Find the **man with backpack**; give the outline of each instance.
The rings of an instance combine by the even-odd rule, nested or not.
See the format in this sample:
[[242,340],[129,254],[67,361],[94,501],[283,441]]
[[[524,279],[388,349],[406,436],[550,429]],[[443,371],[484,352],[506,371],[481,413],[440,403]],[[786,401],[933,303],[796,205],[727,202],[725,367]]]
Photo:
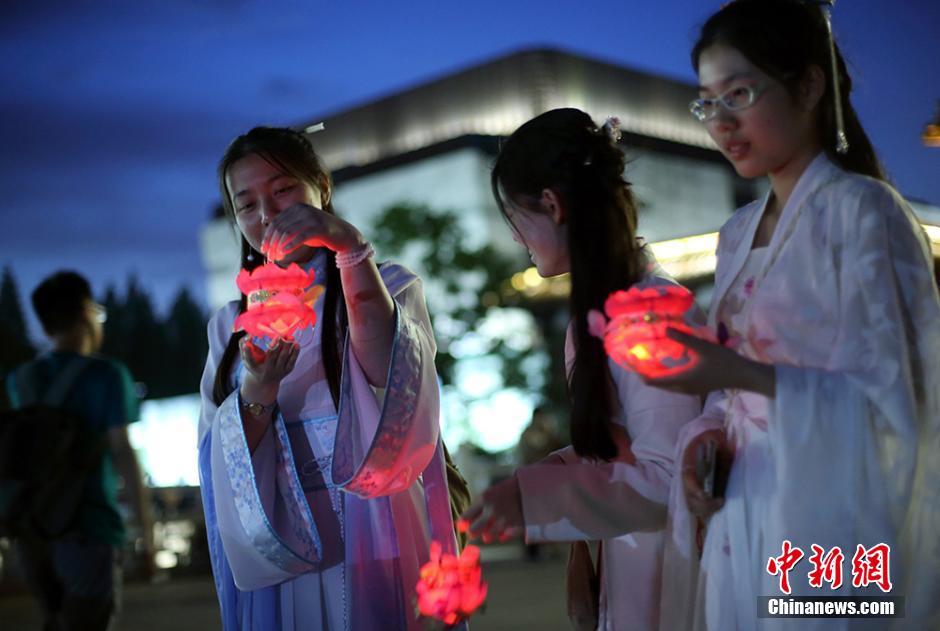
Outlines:
[[27,583],[43,609],[46,629],[106,630],[119,608],[122,577],[121,553],[125,540],[125,526],[117,503],[118,473],[142,533],[146,573],[152,571],[153,547],[149,500],[136,457],[128,439],[127,424],[138,419],[138,404],[129,372],[122,363],[94,355],[102,348],[105,308],[93,301],[89,283],[77,273],[63,270],[47,278],[33,291],[32,302],[37,316],[54,346],[52,351],[16,369],[7,379],[8,395],[14,411],[5,413],[0,428],[0,490],[0,529],[12,537]]

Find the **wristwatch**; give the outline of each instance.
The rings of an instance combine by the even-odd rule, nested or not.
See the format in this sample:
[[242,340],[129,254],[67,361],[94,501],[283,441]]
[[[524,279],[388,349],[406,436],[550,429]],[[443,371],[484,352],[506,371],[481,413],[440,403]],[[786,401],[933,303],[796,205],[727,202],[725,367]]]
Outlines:
[[242,401],[242,404],[249,414],[256,417],[261,416],[266,413],[272,412],[277,406],[277,400],[267,405],[257,402],[250,402]]

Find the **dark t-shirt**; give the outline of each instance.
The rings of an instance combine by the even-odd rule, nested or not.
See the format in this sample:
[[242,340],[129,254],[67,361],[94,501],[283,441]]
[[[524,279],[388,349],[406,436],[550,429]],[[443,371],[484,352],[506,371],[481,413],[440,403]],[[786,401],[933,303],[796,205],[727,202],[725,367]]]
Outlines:
[[[122,363],[108,358],[93,356],[72,387],[62,406],[65,410],[87,422],[88,432],[83,441],[91,450],[107,430],[125,425],[138,420],[138,403],[129,371]],[[117,479],[110,451],[105,449],[99,465],[90,472],[75,530],[95,540],[120,546],[125,541],[125,528],[118,508],[117,495]],[[40,399],[65,365],[81,357],[77,353],[53,352],[36,359],[38,382],[34,386]],[[15,408],[21,404],[14,371],[7,380],[10,403]]]

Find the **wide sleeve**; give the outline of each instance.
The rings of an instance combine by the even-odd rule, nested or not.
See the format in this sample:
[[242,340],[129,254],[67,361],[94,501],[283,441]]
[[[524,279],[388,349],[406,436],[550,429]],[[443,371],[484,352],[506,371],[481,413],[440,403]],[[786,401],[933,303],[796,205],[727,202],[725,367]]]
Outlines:
[[[873,184],[838,201],[832,232],[838,278],[839,329],[829,364],[823,369],[777,364],[776,389],[768,426],[779,487],[773,508],[767,515],[768,540],[778,546],[784,537],[807,550],[812,543],[840,547],[849,559],[859,545],[890,544],[893,594],[906,596],[906,623],[911,628],[938,628],[940,621],[940,467],[938,456],[940,413],[940,311],[929,249],[920,227],[902,199],[888,186]],[[806,489],[817,488],[822,484],[834,491],[807,505]]]
[[420,280],[400,265],[383,265],[380,271],[394,301],[395,313],[394,323],[395,331],[384,397],[379,397],[368,382],[348,339],[345,347],[338,422],[333,454],[332,481],[344,490],[366,499],[398,493],[411,486],[430,462],[439,438],[439,392],[434,361],[436,346]]
[[[573,451],[556,452],[565,462],[564,466],[539,463],[521,468],[516,472],[522,501],[527,541],[560,541],[611,538],[638,531],[656,531],[665,528],[667,503],[677,437],[682,427],[701,413],[701,402],[698,397],[674,393],[646,385],[637,374],[612,365],[611,370],[624,416],[630,445],[627,454],[611,462],[599,462],[572,458]],[[570,357],[573,351],[569,342],[565,354]]]
[[201,384],[201,407],[199,429],[199,461],[200,479],[210,550],[218,593],[225,609],[223,594],[232,592],[227,586],[228,576],[240,590],[253,590],[279,583],[316,568],[322,552],[319,536],[295,469],[283,417],[278,415],[253,454],[249,449],[244,435],[237,388],[217,406],[212,397],[216,371],[232,330],[237,305],[233,303],[218,312],[209,323],[208,332],[210,350]]

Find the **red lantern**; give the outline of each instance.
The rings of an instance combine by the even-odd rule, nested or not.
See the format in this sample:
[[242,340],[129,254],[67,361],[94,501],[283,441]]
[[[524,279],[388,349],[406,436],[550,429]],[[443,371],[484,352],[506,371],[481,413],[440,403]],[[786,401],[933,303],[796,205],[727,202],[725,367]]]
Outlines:
[[444,623],[447,627],[452,627],[466,620],[484,603],[487,592],[487,584],[483,582],[479,548],[473,545],[467,545],[459,556],[442,552],[441,544],[433,540],[430,549],[430,560],[420,569],[420,578],[416,586],[418,601],[418,610],[421,615],[437,619]]
[[643,288],[634,288],[613,292],[606,301],[604,308],[608,321],[596,310],[589,315],[589,328],[593,334],[603,339],[606,352],[617,364],[651,378],[670,376],[688,370],[697,364],[698,356],[684,345],[666,337],[666,328],[673,328],[691,335],[698,334],[684,321],[684,315],[694,302],[694,296],[688,289],[677,285]]
[[234,325],[236,331],[243,330],[253,337],[278,338],[291,341],[296,330],[316,325],[316,314],[313,307],[324,287],[315,284],[315,270],[305,271],[294,263],[284,269],[273,263],[267,263],[250,272],[243,269],[235,280],[241,292],[247,296],[247,309],[236,318]]

